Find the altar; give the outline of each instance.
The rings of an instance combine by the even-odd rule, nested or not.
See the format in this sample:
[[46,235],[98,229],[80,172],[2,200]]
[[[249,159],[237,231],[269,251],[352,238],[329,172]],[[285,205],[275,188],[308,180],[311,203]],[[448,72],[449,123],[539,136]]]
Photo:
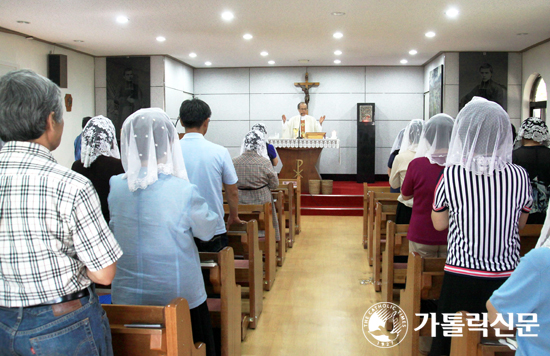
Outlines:
[[320,175],[316,168],[317,163],[321,152],[323,148],[332,148],[339,149],[339,139],[269,139],[269,141],[277,150],[280,159],[283,164],[283,168],[279,174],[279,179],[294,179],[301,176],[301,189],[302,193],[309,193],[309,180],[313,179],[321,180]]

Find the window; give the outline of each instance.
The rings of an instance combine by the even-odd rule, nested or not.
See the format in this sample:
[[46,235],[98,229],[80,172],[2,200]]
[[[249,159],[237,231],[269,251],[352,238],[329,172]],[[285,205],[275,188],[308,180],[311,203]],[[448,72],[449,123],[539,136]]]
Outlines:
[[538,117],[546,122],[547,95],[547,91],[545,82],[540,75],[535,79],[532,87],[530,99],[530,117]]

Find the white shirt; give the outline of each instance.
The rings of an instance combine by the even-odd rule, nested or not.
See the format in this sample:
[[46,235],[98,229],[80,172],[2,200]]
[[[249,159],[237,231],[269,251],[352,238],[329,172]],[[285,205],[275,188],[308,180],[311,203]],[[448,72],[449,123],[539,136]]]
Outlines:
[[295,138],[299,135],[294,133],[295,128],[299,133],[300,129],[300,123],[301,119],[305,119],[305,132],[322,132],[322,127],[320,123],[313,117],[308,115],[301,116],[297,115],[287,120],[284,124],[283,122],[282,138]]

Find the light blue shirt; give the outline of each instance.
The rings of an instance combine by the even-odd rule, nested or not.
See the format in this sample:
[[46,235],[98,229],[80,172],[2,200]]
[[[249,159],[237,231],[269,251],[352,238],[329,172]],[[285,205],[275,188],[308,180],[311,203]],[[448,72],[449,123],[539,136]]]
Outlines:
[[223,198],[222,194],[223,184],[232,185],[237,183],[238,179],[232,160],[228,151],[225,147],[215,144],[205,139],[203,135],[199,133],[187,133],[180,141],[183,155],[188,176],[191,183],[197,185],[201,196],[205,198],[210,209],[216,212],[219,216],[218,224],[215,235],[221,234],[226,232],[224,220]]
[[128,187],[128,181],[120,175],[114,176],[110,179],[110,192],[108,199],[111,220],[110,226],[124,253],[123,258],[118,260],[116,276],[112,284],[112,299],[114,304],[147,305],[167,305],[174,297],[184,297],[188,302],[190,308],[194,308],[206,301],[206,295],[197,247],[192,237],[208,241],[214,234],[218,215],[209,210],[205,200],[200,196],[197,187],[182,179],[169,175],[159,174],[158,180],[146,188],[131,192]]
[[497,290],[493,294],[489,299],[498,312],[503,314],[507,320],[507,313],[514,313],[514,322],[517,323],[517,313],[537,313],[537,322],[532,324],[539,324],[541,327],[532,327],[529,332],[524,330],[524,334],[537,334],[539,337],[522,337],[517,334],[518,348],[515,356],[534,356],[550,354],[550,256],[550,248],[541,247],[531,251],[523,257],[515,270],[505,283]]

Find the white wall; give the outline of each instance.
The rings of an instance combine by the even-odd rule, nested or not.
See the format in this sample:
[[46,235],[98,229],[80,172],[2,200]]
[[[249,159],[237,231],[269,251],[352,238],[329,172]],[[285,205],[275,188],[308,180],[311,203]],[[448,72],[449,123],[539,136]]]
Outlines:
[[547,86],[547,94],[548,92],[548,85],[550,82],[550,42],[547,42],[529,50],[523,53],[522,58],[523,69],[522,88],[522,105],[521,116],[523,120],[529,116],[529,97],[531,89],[531,83],[529,81],[530,76],[534,74],[540,74],[544,80]]
[[0,68],[7,69],[30,69],[42,75],[47,77],[47,55],[51,53],[67,55],[68,79],[68,88],[61,90],[63,98],[66,94],[71,94],[73,99],[72,112],[64,112],[64,130],[60,146],[52,154],[60,164],[70,167],[74,161],[74,138],[81,133],[81,122],[83,117],[94,115],[94,60],[92,56],[82,54],[37,41],[28,40],[23,37],[4,33],[0,33]]
[[[175,120],[179,117],[179,109],[183,101],[192,98],[193,90],[193,68],[186,65],[169,57],[165,57],[164,60],[165,69],[164,73],[165,77],[164,87],[165,97],[165,110],[170,117]],[[177,124],[178,131],[185,132],[179,122]]]
[[[376,174],[385,174],[387,158],[396,133],[412,119],[422,117],[423,101],[423,69],[419,67],[308,67],[309,81],[321,83],[319,87],[310,90],[309,114],[317,118],[326,115],[323,131],[330,133],[335,129],[341,141],[341,163],[339,164],[338,150],[325,149],[321,156],[320,173],[331,174],[356,174],[356,149],[357,145],[356,118],[356,103],[375,102],[375,119],[377,127],[376,142]],[[233,157],[238,155],[242,139],[254,123],[261,122],[267,125],[269,137],[281,132],[283,114],[289,118],[298,114],[296,105],[305,98],[303,92],[294,86],[294,82],[304,82],[306,67],[286,67],[277,68],[194,69],[194,94],[209,104],[213,113],[207,139],[227,147]]]

